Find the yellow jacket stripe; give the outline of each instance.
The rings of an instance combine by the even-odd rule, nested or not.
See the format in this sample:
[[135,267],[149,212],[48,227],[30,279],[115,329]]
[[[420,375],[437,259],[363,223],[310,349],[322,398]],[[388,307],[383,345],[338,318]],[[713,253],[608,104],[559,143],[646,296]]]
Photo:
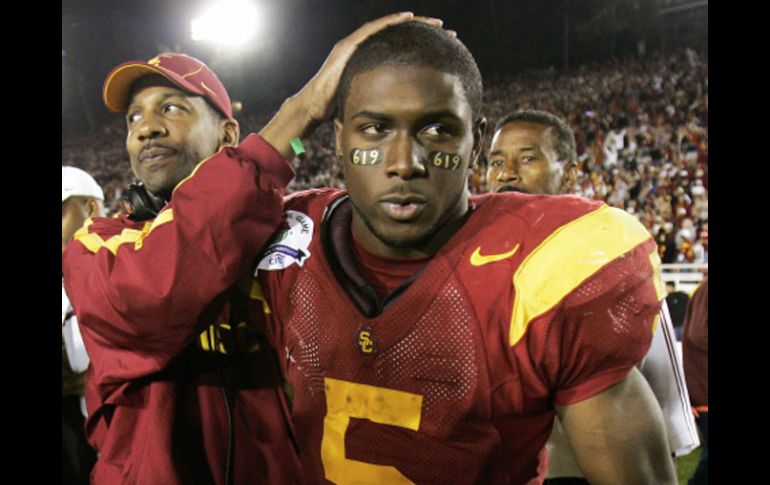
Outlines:
[[513,283],[516,293],[511,319],[510,336],[510,346],[515,345],[525,334],[530,323],[537,317],[552,309],[584,281],[621,255],[627,252],[651,237],[648,231],[630,215],[619,209],[603,206],[557,229],[525,258],[513,276]]
[[115,255],[119,246],[128,243],[134,243],[134,249],[137,250],[141,249],[144,239],[156,228],[173,220],[173,212],[170,208],[163,211],[152,221],[146,223],[141,230],[126,228],[118,235],[113,236],[105,241],[100,235],[90,232],[89,228],[92,224],[93,220],[89,218],[79,230],[75,233],[74,238],[82,244],[93,253],[97,253],[100,249],[105,248]]

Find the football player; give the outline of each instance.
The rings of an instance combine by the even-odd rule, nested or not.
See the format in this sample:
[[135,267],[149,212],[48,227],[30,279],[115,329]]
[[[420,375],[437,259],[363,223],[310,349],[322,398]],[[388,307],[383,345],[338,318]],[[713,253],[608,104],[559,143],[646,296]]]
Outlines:
[[336,153],[344,164],[347,190],[319,189],[293,194],[286,202],[286,227],[262,253],[250,291],[255,317],[263,318],[276,348],[282,351],[282,369],[293,390],[293,415],[305,472],[317,483],[526,483],[544,478],[543,450],[556,414],[561,418],[580,466],[592,483],[675,483],[674,468],[668,456],[662,417],[654,396],[635,367],[648,350],[664,293],[657,283],[660,263],[655,243],[643,226],[627,213],[587,199],[511,193],[469,196],[468,176],[480,153],[483,128],[481,75],[471,54],[460,41],[435,26],[407,23],[385,29],[362,42],[344,69],[337,94]]

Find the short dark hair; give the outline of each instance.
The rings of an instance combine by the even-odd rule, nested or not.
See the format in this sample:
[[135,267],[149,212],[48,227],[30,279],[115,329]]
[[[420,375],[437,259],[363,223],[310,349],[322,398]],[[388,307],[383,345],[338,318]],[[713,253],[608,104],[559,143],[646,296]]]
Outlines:
[[481,75],[475,60],[470,52],[464,44],[441,28],[413,21],[389,27],[373,35],[360,44],[345,67],[341,77],[337,94],[337,118],[342,118],[352,79],[357,75],[385,64],[413,65],[430,67],[442,72],[458,76],[464,89],[466,98],[471,107],[474,120],[480,119],[481,114],[483,89]]
[[577,158],[575,137],[573,132],[567,124],[562,119],[555,115],[546,111],[532,110],[519,110],[502,118],[496,125],[494,131],[495,133],[501,129],[504,125],[516,122],[527,122],[551,127],[555,131],[556,139],[555,148],[560,160],[571,162],[575,162]]

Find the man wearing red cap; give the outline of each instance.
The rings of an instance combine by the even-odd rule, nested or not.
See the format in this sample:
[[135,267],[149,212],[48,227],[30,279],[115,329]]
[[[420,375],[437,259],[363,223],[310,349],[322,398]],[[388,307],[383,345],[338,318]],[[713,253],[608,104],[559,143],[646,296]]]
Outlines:
[[[114,69],[104,84],[104,101],[110,110],[126,113],[128,132],[126,144],[133,174],[142,182],[151,203],[136,207],[128,217],[87,220],[62,258],[66,286],[81,324],[83,337],[92,362],[86,382],[87,436],[100,455],[91,476],[94,483],[252,483],[295,479],[296,467],[277,374],[269,372],[272,355],[251,336],[243,339],[250,348],[232,349],[219,342],[235,335],[238,320],[226,294],[249,259],[222,259],[208,223],[213,213],[234,217],[243,206],[256,205],[266,209],[257,217],[239,220],[232,225],[257,249],[280,221],[277,216],[284,188],[293,175],[281,156],[263,139],[254,134],[238,146],[239,132],[225,87],[201,61],[181,54],[164,54],[146,62],[129,62]],[[151,309],[162,304],[179,317],[178,324],[167,321]],[[191,264],[207,269],[207,278],[191,280],[186,272]],[[205,329],[217,343],[201,349],[197,336]],[[188,254],[192,245],[202,246],[209,259],[192,259]],[[231,198],[233,185],[248,185],[251,189]],[[222,152],[233,153],[238,163],[221,156]],[[197,202],[203,196],[209,204]]]
[[[117,67],[108,75],[103,91],[105,105],[112,111],[125,113],[129,131],[127,146],[134,174],[151,193],[168,200],[174,187],[191,173],[200,161],[215,153],[221,145],[235,146],[239,139],[238,123],[234,120],[229,95],[214,73],[199,60],[183,54],[170,53],[160,55],[146,62],[127,62]],[[181,129],[156,134],[153,130],[159,129],[161,124],[142,111],[148,108],[161,109],[163,115]],[[190,106],[179,102],[179,94]],[[177,158],[170,163],[164,160],[168,157]]]
[[291,140],[309,133],[329,112],[342,68],[360,41],[385,26],[413,19],[412,13],[401,13],[370,22],[337,44],[321,70],[298,94],[288,99],[259,135],[249,135],[239,145],[239,126],[232,117],[229,96],[215,74],[199,60],[180,54],[163,54],[149,61],[123,63],[107,76],[103,99],[110,110],[125,113],[128,130],[127,147],[133,173],[145,185],[129,217],[87,220],[63,255],[64,284],[73,302],[92,363],[86,381],[86,398],[89,415],[85,433],[100,455],[91,477],[93,483],[184,484],[302,483],[285,399],[274,355],[258,330],[249,326],[237,302],[241,289],[238,282],[281,221],[284,188],[294,174],[285,160],[292,156]]

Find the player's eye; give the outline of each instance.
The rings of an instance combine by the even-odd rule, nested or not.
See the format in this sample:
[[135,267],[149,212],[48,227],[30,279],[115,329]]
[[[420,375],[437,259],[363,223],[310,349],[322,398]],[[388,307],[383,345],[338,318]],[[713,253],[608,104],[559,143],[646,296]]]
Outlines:
[[448,128],[444,125],[440,123],[435,123],[426,127],[421,130],[421,134],[429,136],[440,136],[444,135],[449,134]]
[[180,105],[179,104],[169,103],[170,104],[166,104],[163,108],[163,112],[171,114],[180,113],[186,110]]
[[367,123],[369,124],[362,125],[360,129],[361,132],[368,135],[377,135],[382,134],[385,130],[385,126],[380,123]]
[[127,113],[126,120],[128,124],[132,124],[139,120],[141,117],[141,113],[137,111]]

